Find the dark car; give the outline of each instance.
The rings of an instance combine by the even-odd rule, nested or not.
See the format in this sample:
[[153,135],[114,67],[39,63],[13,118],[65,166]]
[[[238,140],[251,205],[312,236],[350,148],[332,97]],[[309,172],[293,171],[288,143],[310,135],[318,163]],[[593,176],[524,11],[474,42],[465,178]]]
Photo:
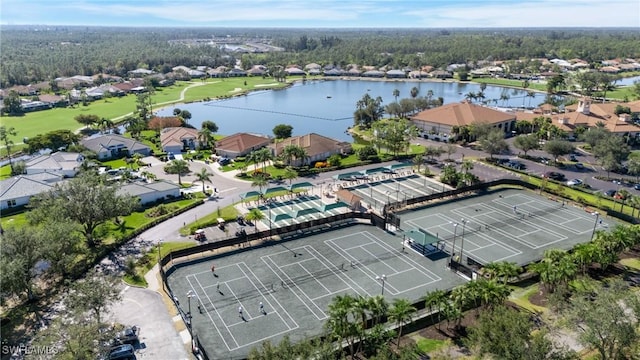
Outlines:
[[577,162],[578,161],[575,155],[573,154],[572,153],[569,157],[569,161],[573,162]]
[[564,181],[565,179],[565,175],[561,173],[551,171],[544,174],[543,173],[543,177],[546,178],[557,181]]
[[606,190],[604,193],[604,195],[611,197],[612,197],[616,194],[616,190],[610,189],[611,190]]
[[635,190],[640,190],[640,184],[636,184],[633,186]]
[[112,360],[135,359],[135,350],[132,345],[128,344],[124,344],[119,346],[112,348],[109,354],[109,359]]
[[222,157],[218,159],[218,163],[223,166],[228,165],[231,161],[230,159],[225,157]]
[[140,328],[136,326],[131,326],[133,327],[128,327],[121,331],[117,334],[115,339],[117,343],[124,344],[132,344],[138,341],[138,337],[140,329]]
[[506,165],[511,168],[518,170],[523,170],[525,169],[525,165],[522,163],[518,161],[511,161],[506,164]]

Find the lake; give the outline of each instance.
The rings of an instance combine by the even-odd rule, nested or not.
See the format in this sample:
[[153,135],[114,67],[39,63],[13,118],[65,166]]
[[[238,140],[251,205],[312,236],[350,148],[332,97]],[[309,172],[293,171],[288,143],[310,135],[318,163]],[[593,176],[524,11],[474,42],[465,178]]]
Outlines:
[[[443,97],[445,104],[462,101],[468,92],[480,92],[480,85],[476,83],[467,83],[428,81],[377,81],[355,80],[309,80],[303,83],[297,83],[289,88],[280,90],[258,91],[228,99],[177,105],[156,111],[158,116],[171,116],[175,107],[192,112],[192,119],[188,122],[199,129],[203,121],[210,120],[218,125],[220,134],[230,135],[237,132],[247,132],[271,135],[274,127],[279,124],[287,124],[292,126],[294,136],[307,134],[313,132],[336,139],[351,142],[352,138],[346,131],[353,123],[353,114],[356,109],[356,103],[366,92],[373,98],[380,96],[383,100],[383,106],[395,101],[393,94],[395,88],[401,92],[398,100],[410,97],[410,88],[419,87],[419,96],[426,96],[430,89],[433,93],[433,98]],[[545,94],[537,92],[533,98],[526,96],[526,91],[488,85],[485,90],[485,99],[492,105],[509,107],[536,106],[544,102]],[[510,97],[506,102],[499,100],[503,92]],[[497,104],[490,100],[497,99]]]

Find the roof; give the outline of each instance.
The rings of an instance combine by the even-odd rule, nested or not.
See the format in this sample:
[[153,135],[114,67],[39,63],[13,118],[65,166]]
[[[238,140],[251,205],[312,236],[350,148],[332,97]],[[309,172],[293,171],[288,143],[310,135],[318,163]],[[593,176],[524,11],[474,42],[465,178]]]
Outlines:
[[486,107],[466,102],[460,103],[452,103],[431,109],[426,110],[419,113],[412,117],[411,120],[416,121],[435,123],[452,126],[466,126],[475,123],[482,123],[495,124],[517,119],[515,114],[503,112]]
[[237,133],[219,140],[216,144],[216,149],[231,152],[241,153],[254,147],[263,145],[271,140],[268,137],[246,133]]
[[0,181],[0,201],[10,200],[20,198],[33,196],[53,189],[53,184],[38,180],[38,177],[34,177],[30,175],[22,175],[13,177],[6,180]]
[[197,139],[198,135],[198,131],[196,129],[183,127],[172,127],[163,129],[160,136],[161,142],[162,147],[173,145],[178,145],[182,146],[183,142],[181,141],[184,139]]
[[110,134],[93,137],[81,140],[81,144],[91,150],[97,153],[101,152],[102,150],[111,146],[116,146],[120,144],[132,151],[143,149],[149,149],[148,146],[134,139],[128,138],[120,135]]
[[285,147],[291,145],[296,145],[301,147],[306,150],[308,156],[312,157],[316,155],[333,151],[340,147],[350,146],[349,143],[333,139],[314,133],[310,133],[302,136],[292,137],[285,139],[280,142],[270,145],[276,149],[276,154],[280,154]]
[[31,159],[24,164],[28,168],[36,167],[41,169],[62,170],[68,169],[69,170],[73,170],[79,167],[84,159],[82,155],[78,153],[61,152],[58,152],[47,155],[41,155]]
[[355,205],[362,200],[362,198],[350,191],[346,189],[341,189],[336,192],[336,197],[352,206],[356,206]]
[[164,191],[176,189],[180,189],[179,185],[163,180],[159,180],[151,183],[131,183],[121,186],[117,191],[117,195],[122,195],[127,194],[133,196],[140,196],[146,194],[160,191]]

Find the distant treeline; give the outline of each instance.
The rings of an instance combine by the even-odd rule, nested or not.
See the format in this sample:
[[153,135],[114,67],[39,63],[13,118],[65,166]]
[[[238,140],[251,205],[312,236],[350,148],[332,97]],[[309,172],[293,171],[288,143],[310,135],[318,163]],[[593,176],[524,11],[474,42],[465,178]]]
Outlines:
[[[344,67],[348,64],[414,68],[425,65],[440,67],[453,63],[465,63],[483,60],[503,60],[541,58],[583,59],[597,67],[601,60],[617,58],[640,58],[640,32],[632,28],[606,29],[458,29],[454,30],[438,29],[268,29],[178,28],[173,29],[41,26],[3,26],[0,47],[0,86],[24,85],[41,81],[48,81],[60,76],[91,75],[103,72],[123,76],[129,71],[141,67],[167,72],[175,65],[195,66],[202,65],[213,67],[222,65],[233,66],[239,56],[245,69],[256,63],[270,66],[303,65],[313,62],[323,65],[332,64]],[[214,46],[193,46],[168,41],[183,39],[221,39],[230,37],[249,41],[253,39],[267,40],[273,45],[285,48],[284,52],[246,54],[226,53]]]

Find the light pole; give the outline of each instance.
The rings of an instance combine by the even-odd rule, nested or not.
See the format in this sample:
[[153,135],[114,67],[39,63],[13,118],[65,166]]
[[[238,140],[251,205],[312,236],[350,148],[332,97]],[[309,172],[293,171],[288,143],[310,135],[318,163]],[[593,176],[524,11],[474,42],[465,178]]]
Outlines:
[[460,249],[460,261],[462,261],[463,253],[464,238],[466,225],[469,221],[463,218],[461,221],[463,225],[462,235]]
[[449,264],[450,268],[453,261],[453,258],[455,254],[455,245],[457,230],[458,223],[453,223],[454,231],[454,235],[453,239],[451,256]]
[[191,321],[192,317],[191,312],[191,298],[195,297],[196,296],[193,290],[189,290],[187,294],[188,304],[188,311],[187,315],[189,328],[191,328]]
[[387,199],[387,204],[390,204],[390,191],[386,191]]
[[591,237],[591,239],[593,239],[595,234],[596,228],[599,220],[599,216],[600,214],[596,211],[591,214],[594,215],[596,217],[595,220]]
[[380,281],[381,283],[381,295],[384,295],[385,283],[386,279],[386,275],[382,274],[384,275],[378,276],[376,276],[376,280]]

